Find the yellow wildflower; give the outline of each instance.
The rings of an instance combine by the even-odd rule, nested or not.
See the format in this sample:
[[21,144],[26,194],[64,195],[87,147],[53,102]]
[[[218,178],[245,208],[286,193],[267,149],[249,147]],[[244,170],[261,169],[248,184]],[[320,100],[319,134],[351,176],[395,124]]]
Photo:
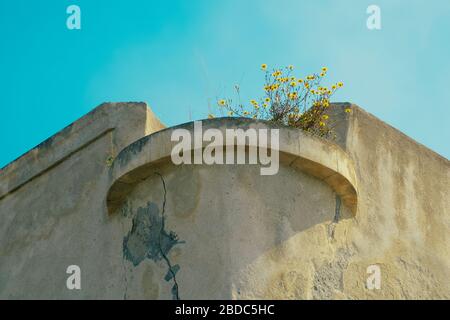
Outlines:
[[290,83],[291,87],[294,87],[298,84],[294,81],[293,81]]
[[208,119],[213,119],[214,117],[214,115],[213,114],[209,114],[208,117]]
[[273,71],[272,76],[277,77],[281,75],[283,73],[279,70],[278,70],[274,72]]
[[345,111],[347,113],[351,113],[351,109],[350,108],[346,108]]
[[265,71],[267,68],[267,64],[262,64],[261,67],[261,69]]
[[326,120],[330,117],[328,115],[324,115],[321,117],[325,120]]
[[221,101],[220,99],[218,103],[220,106],[224,106],[226,103],[226,102],[223,98]]

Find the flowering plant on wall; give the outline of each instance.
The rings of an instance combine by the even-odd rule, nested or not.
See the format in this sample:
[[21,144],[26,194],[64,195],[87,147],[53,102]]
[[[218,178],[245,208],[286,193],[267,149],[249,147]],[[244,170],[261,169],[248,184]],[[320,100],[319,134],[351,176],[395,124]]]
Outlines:
[[[239,86],[235,86],[237,97],[237,104],[231,99],[221,99],[217,101],[218,105],[222,108],[226,110],[229,116],[234,116],[265,120],[273,122],[277,124],[298,128],[319,136],[329,138],[333,136],[333,129],[335,124],[329,117],[331,105],[330,100],[331,96],[338,90],[343,87],[343,83],[339,82],[328,87],[321,85],[322,80],[327,76],[328,69],[324,66],[320,73],[315,73],[302,78],[298,78],[293,75],[294,67],[290,66],[278,69],[269,70],[266,64],[262,64],[261,68],[265,75],[265,80],[263,89],[264,93],[261,98],[250,100],[248,106],[241,102]],[[345,111],[349,113],[351,111],[348,107]],[[209,115],[210,119],[215,116]]]

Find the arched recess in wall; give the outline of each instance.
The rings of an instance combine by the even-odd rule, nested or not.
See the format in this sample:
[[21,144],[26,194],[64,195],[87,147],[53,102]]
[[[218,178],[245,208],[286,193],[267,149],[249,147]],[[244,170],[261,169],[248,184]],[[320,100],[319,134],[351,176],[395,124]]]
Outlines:
[[[219,118],[217,119],[206,120],[202,122],[204,130],[212,128],[218,129],[223,132],[227,129],[279,129],[279,149],[280,165],[287,165],[311,175],[327,183],[355,216],[357,212],[357,186],[355,170],[352,160],[340,147],[330,141],[312,136],[297,129],[285,127],[279,128],[265,122],[247,119],[233,118]],[[194,124],[190,122],[179,126],[168,128],[145,137],[133,143],[121,151],[115,160],[110,170],[111,184],[106,197],[108,213],[112,214],[122,206],[127,196],[139,182],[154,174],[155,168],[171,160],[171,151],[178,142],[171,141],[172,132],[177,129],[187,129],[194,137]],[[245,141],[245,148],[249,147],[248,141]],[[203,142],[202,149],[209,143]],[[191,152],[196,151],[192,147]],[[235,140],[234,145],[238,145]]]

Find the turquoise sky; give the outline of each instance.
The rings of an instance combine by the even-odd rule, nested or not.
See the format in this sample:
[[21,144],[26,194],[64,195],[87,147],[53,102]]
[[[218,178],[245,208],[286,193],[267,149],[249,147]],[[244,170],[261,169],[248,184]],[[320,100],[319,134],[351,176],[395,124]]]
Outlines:
[[[450,0],[421,1],[379,0],[252,1],[244,0],[203,1],[97,0],[13,0],[0,0],[0,151],[0,168],[105,101],[146,101],[165,124],[172,125],[194,119],[204,118],[208,112],[208,104],[215,104],[216,97],[231,96],[233,84],[240,84],[242,92],[250,99],[261,93],[262,75],[259,69],[261,63],[277,66],[292,64],[299,70],[298,76],[308,74],[328,65],[330,81],[342,80],[346,86],[333,100],[354,102],[449,159],[450,117]],[[380,5],[382,17],[382,30],[371,31],[366,28],[366,10],[369,4]],[[66,8],[72,4],[79,5],[82,13],[82,30],[68,30],[66,26]]]

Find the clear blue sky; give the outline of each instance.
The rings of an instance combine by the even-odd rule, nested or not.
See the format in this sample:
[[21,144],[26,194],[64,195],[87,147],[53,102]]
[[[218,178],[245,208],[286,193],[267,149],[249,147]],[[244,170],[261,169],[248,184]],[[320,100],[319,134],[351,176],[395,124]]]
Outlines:
[[[0,168],[105,101],[146,101],[165,124],[170,125],[188,121],[190,109],[193,119],[204,118],[208,111],[208,102],[214,103],[216,97],[229,96],[233,85],[239,83],[243,92],[253,98],[261,89],[262,75],[258,68],[263,62],[272,66],[295,65],[305,75],[324,66],[329,66],[330,81],[345,81],[346,86],[334,100],[353,102],[446,157],[450,157],[450,0],[421,1],[377,0],[318,0],[314,1],[246,0],[199,1],[103,0],[0,0],[0,151]],[[366,9],[372,3],[381,7],[382,30],[371,31],[366,28]],[[68,30],[66,26],[66,8],[72,4],[79,5],[82,13],[82,30]]]

